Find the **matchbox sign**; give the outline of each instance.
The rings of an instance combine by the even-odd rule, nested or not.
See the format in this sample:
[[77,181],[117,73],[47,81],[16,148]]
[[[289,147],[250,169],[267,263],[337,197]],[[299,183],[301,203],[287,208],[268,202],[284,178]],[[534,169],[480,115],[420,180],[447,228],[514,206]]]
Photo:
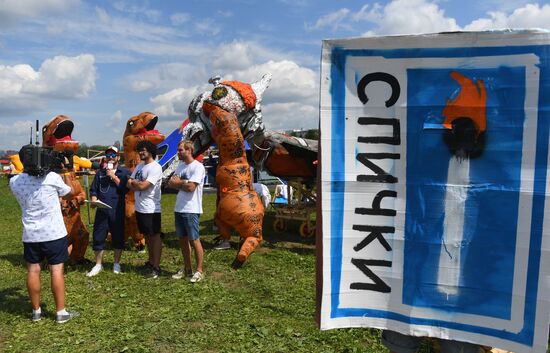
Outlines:
[[370,327],[394,330],[405,334],[455,339],[518,352],[546,352],[550,312],[550,244],[548,215],[550,98],[550,33],[542,31],[502,31],[328,40],[323,42],[321,77],[321,135],[322,255],[321,328]]

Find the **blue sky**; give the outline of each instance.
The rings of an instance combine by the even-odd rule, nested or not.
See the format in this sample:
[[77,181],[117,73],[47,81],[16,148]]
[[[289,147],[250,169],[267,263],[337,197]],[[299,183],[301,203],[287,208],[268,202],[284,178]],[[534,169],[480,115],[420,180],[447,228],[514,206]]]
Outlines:
[[58,114],[69,115],[75,122],[74,139],[89,144],[109,144],[121,139],[126,119],[143,111],[152,111],[160,117],[158,129],[167,135],[186,118],[187,105],[194,96],[209,88],[208,79],[214,75],[251,82],[268,72],[273,74],[272,84],[264,94],[263,109],[266,127],[273,130],[285,130],[298,128],[316,128],[318,124],[318,76],[322,39],[380,35],[428,33],[453,30],[478,30],[508,28],[550,28],[550,1],[536,2],[503,0],[471,1],[394,0],[390,1],[280,0],[262,1],[240,0],[91,1],[71,0],[0,0],[0,149],[17,149],[28,142],[30,127],[37,118],[43,124]]

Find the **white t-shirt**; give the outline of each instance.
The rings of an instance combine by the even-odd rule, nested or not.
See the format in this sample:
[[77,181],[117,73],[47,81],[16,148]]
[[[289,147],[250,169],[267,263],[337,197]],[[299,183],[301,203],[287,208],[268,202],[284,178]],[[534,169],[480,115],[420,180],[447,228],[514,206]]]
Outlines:
[[175,207],[175,212],[182,213],[190,213],[201,214],[203,213],[202,202],[203,187],[205,175],[205,169],[202,163],[195,160],[189,164],[187,164],[183,161],[180,162],[173,175],[178,175],[182,179],[186,179],[190,182],[194,182],[198,184],[193,192],[187,192],[180,189],[177,195]]
[[10,187],[22,209],[23,241],[29,243],[50,241],[59,239],[67,235],[67,231],[63,219],[59,197],[67,195],[71,191],[71,187],[65,184],[60,176],[53,172],[51,172],[46,175],[41,177],[31,176],[25,173],[18,174],[10,179]]
[[253,183],[253,186],[254,190],[259,196],[264,206],[264,209],[267,209],[271,200],[271,196],[269,190],[267,186],[261,183]]
[[135,197],[135,211],[142,213],[161,213],[161,192],[162,172],[162,168],[158,162],[154,161],[148,164],[144,164],[144,162],[140,162],[136,167],[131,176],[133,178],[139,181],[143,181],[145,180],[153,184],[148,188],[141,191],[134,191]]

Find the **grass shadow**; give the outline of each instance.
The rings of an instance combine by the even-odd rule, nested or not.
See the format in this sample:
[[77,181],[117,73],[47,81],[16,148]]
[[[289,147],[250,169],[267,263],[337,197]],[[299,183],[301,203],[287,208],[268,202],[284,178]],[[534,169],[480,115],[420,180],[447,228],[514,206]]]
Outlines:
[[[11,287],[0,290],[0,303],[3,303],[0,306],[0,311],[17,316],[21,316],[30,313],[30,301],[27,295],[21,294],[21,287]],[[42,309],[45,310],[45,305],[41,302]]]
[[2,254],[4,255],[0,255],[0,259],[6,260],[12,264],[13,266],[17,266],[26,267],[26,262],[23,256],[23,254]]

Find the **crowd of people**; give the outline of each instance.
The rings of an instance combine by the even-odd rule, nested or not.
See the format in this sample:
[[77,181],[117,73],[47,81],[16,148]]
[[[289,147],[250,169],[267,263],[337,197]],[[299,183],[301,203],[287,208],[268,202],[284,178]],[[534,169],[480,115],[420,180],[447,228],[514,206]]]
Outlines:
[[[124,246],[125,196],[127,192],[134,192],[136,217],[139,231],[144,234],[148,253],[148,260],[143,267],[145,278],[158,278],[161,271],[160,265],[162,248],[161,231],[161,196],[162,168],[156,160],[158,148],[152,142],[144,140],[138,143],[136,148],[141,161],[132,172],[119,164],[120,156],[117,146],[108,146],[101,167],[96,173],[90,188],[90,199],[92,206],[101,205],[96,211],[93,233],[93,249],[95,256],[95,264],[85,276],[92,277],[97,275],[104,269],[102,264],[107,234],[111,234],[112,247],[114,251],[113,273],[122,274],[120,263]],[[68,259],[67,233],[63,220],[59,198],[70,200],[74,193],[72,186],[63,179],[66,175],[50,172],[42,176],[33,176],[23,172],[11,178],[10,187],[22,209],[24,258],[27,263],[27,287],[32,307],[31,319],[38,322],[42,316],[40,301],[40,281],[41,263],[46,259],[50,269],[52,290],[56,307],[56,323],[63,323],[79,316],[78,312],[65,310],[64,262]],[[203,262],[204,254],[199,231],[199,217],[203,213],[202,202],[203,188],[206,176],[206,170],[202,163],[193,158],[193,144],[189,141],[181,141],[178,146],[177,155],[180,163],[166,185],[178,191],[174,208],[175,233],[179,240],[183,261],[182,268],[171,277],[175,279],[189,278],[190,282],[195,283],[204,279]],[[417,352],[423,339],[385,329],[382,334],[382,343],[393,352]],[[451,340],[439,340],[443,352],[478,352],[479,345]],[[270,193],[265,185],[255,183],[254,187],[266,208],[270,201]],[[286,187],[276,189],[276,198],[288,197]],[[218,245],[215,249],[228,249],[230,244],[226,241]],[[191,247],[195,255],[196,271],[192,266]]]
[[[97,207],[93,230],[93,249],[96,263],[85,275],[92,278],[103,271],[103,258],[107,235],[111,234],[111,242],[114,253],[113,270],[115,274],[122,274],[121,261],[122,253],[125,246],[124,232],[125,214],[125,194],[133,191],[135,198],[135,211],[138,228],[145,237],[149,258],[142,268],[145,278],[157,278],[161,271],[160,267],[162,246],[161,233],[161,198],[162,168],[156,160],[158,148],[152,142],[143,140],[138,143],[136,149],[141,161],[132,172],[120,165],[120,155],[117,147],[109,146],[105,151],[105,156],[90,185],[90,202],[92,207]],[[68,174],[51,172],[41,175],[31,175],[25,172],[14,176],[10,179],[10,187],[22,209],[24,256],[27,266],[27,287],[32,307],[32,321],[39,321],[42,316],[40,301],[40,280],[41,264],[46,260],[51,272],[51,286],[57,310],[56,321],[60,324],[80,315],[76,312],[65,310],[64,264],[68,258],[67,232],[63,220],[60,198],[71,200],[74,194],[73,188],[62,179]],[[204,279],[203,263],[204,253],[199,234],[199,217],[203,213],[202,202],[203,187],[206,175],[205,166],[193,158],[193,144],[187,140],[179,143],[177,154],[180,163],[166,185],[178,191],[174,208],[176,235],[179,239],[183,262],[182,269],[172,276],[175,280],[187,277],[192,284]],[[193,271],[191,249],[194,253],[196,265]]]

